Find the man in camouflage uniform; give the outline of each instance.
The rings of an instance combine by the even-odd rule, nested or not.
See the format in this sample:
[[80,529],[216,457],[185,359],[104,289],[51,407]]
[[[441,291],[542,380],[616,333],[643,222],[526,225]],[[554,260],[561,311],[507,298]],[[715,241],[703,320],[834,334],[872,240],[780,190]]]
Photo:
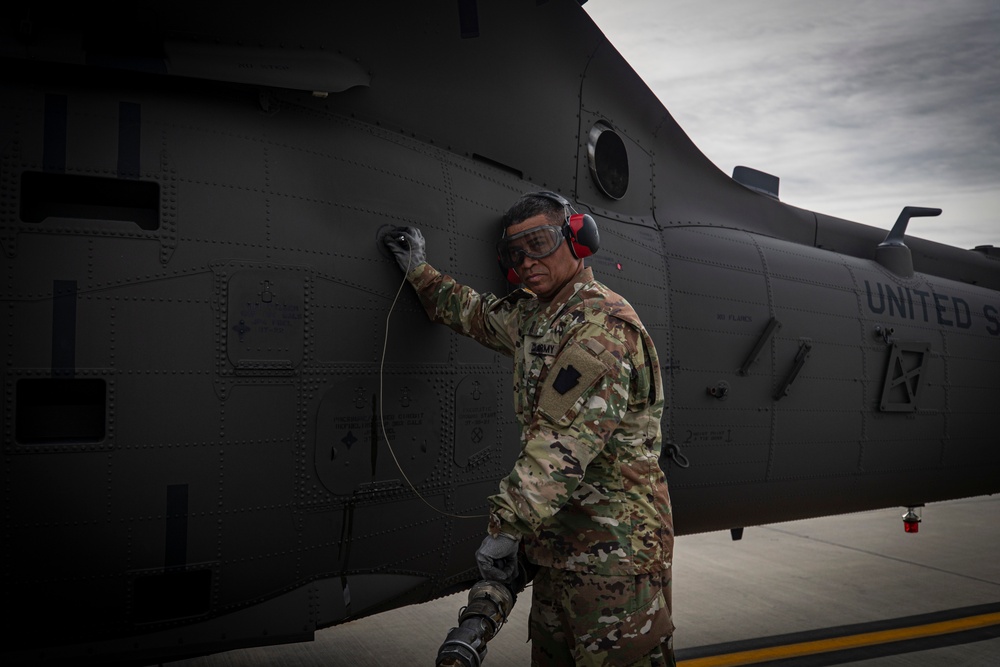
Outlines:
[[521,198],[503,217],[504,234],[497,250],[504,265],[514,270],[526,288],[502,298],[480,294],[433,269],[425,260],[424,241],[419,229],[403,228],[385,239],[431,318],[513,358],[515,407],[521,430],[521,453],[509,475],[500,484],[499,493],[489,498],[490,516],[488,534],[476,555],[483,577],[509,583],[515,575],[517,550],[521,542],[527,559],[540,567],[534,578],[530,619],[533,665],[628,665],[657,667],[673,664],[671,603],[672,519],[666,479],[659,465],[663,392],[655,346],[630,304],[598,281],[580,257],[569,223],[569,203],[553,193],[531,193]]

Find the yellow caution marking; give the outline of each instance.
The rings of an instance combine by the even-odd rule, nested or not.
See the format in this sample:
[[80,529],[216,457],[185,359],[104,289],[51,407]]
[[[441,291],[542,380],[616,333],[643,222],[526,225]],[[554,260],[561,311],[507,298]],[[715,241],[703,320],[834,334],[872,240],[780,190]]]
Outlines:
[[769,661],[793,658],[822,653],[832,652],[967,631],[1000,624],[1000,612],[996,612],[929,624],[798,643],[680,661],[678,667],[735,667]]

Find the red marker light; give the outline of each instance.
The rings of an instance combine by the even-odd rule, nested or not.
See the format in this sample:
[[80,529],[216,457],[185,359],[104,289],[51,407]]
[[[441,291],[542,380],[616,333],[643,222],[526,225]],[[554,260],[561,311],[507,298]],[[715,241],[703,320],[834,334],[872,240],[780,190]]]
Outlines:
[[622,269],[622,265],[619,261],[616,265],[617,266],[617,270],[621,271]]
[[904,525],[904,531],[907,533],[915,533],[919,532],[919,525],[921,521],[921,518],[914,510],[911,506],[902,517]]

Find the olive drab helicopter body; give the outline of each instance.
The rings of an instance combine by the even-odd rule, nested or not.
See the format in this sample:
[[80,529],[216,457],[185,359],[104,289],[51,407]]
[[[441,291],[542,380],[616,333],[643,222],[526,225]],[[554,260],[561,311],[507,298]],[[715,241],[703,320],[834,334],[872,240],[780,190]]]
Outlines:
[[750,170],[724,175],[704,157],[575,1],[297,3],[279,8],[209,2],[108,9],[13,3],[3,9],[0,198],[3,293],[3,595],[11,616],[4,629],[3,664],[145,663],[253,645],[311,639],[317,628],[461,590],[478,578],[473,555],[485,529],[486,500],[518,455],[508,360],[429,322],[378,237],[387,226],[419,226],[432,264],[482,292],[511,290],[495,260],[500,214],[524,191],[554,190],[597,222],[602,248],[587,260],[600,280],[632,302],[656,342],[667,392],[663,455],[679,534],[986,494],[1000,490],[994,413],[1000,397],[1000,270],[995,249],[963,250],[789,206],[779,200],[776,179]]

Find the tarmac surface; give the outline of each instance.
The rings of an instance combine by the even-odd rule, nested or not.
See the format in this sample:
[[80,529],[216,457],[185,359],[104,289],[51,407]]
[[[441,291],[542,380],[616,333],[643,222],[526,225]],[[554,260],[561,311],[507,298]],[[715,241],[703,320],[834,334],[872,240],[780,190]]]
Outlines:
[[[717,667],[748,664],[819,665],[849,664],[870,667],[945,665],[952,667],[1000,664],[1000,495],[932,504],[922,509],[919,533],[904,533],[900,508],[747,528],[741,541],[733,541],[728,531],[679,537],[675,543],[674,588],[675,647],[681,667]],[[169,667],[226,667],[267,666],[296,667],[361,667],[395,665],[434,665],[437,651],[468,597],[462,593],[318,631],[313,642],[239,650],[165,664]],[[531,589],[520,596],[511,618],[490,645],[482,667],[525,667],[530,664],[527,623]]]

